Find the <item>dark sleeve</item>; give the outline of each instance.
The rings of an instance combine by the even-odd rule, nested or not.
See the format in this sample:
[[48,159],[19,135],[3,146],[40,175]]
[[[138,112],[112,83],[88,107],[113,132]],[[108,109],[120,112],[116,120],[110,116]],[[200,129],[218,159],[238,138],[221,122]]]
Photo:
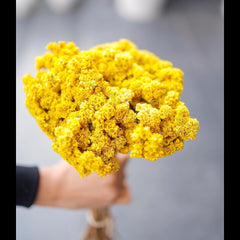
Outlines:
[[16,205],[27,207],[30,207],[33,203],[35,199],[38,187],[39,181],[39,171],[38,167],[36,167],[16,166]]

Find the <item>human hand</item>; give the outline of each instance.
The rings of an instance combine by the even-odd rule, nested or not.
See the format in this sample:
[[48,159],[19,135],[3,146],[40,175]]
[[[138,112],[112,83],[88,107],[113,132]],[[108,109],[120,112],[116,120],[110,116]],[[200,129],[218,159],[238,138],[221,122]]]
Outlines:
[[128,185],[125,181],[125,168],[129,158],[129,155],[117,153],[117,157],[119,160],[120,168],[118,172],[108,175],[105,177],[101,177],[95,173],[93,173],[86,177],[81,178],[76,170],[69,164],[63,160],[53,166],[41,168],[39,170],[40,177],[39,180],[39,187],[34,204],[39,205],[46,206],[59,207],[71,209],[92,208],[99,208],[108,206],[114,204],[122,204],[130,202],[130,193]]

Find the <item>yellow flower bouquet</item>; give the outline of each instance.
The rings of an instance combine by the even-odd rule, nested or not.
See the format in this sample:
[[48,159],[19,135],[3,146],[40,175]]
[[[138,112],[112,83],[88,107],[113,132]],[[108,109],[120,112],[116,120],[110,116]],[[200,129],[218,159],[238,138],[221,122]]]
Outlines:
[[24,87],[26,94],[26,106],[41,128],[52,141],[53,150],[60,154],[62,158],[75,167],[82,178],[96,171],[101,177],[119,170],[119,164],[115,153],[130,153],[131,158],[142,158],[153,161],[181,150],[184,146],[184,141],[195,139],[199,128],[198,120],[190,117],[188,109],[180,99],[180,95],[183,90],[183,72],[178,68],[173,67],[172,63],[161,59],[149,51],[138,49],[136,45],[124,38],[119,41],[100,45],[92,48],[87,51],[81,50],[72,42],[49,43],[46,48],[50,51],[36,58],[37,73],[35,78],[28,73],[23,77]]
[[119,41],[97,46],[87,51],[80,51],[73,42],[66,43],[62,41],[57,43],[51,43],[46,47],[51,51],[36,59],[36,67],[38,71],[35,78],[28,73],[23,77],[24,87],[26,94],[26,104],[30,112],[36,119],[41,128],[53,142],[52,147],[57,152],[70,164],[74,166],[81,176],[86,176],[95,171],[101,176],[115,172],[120,168],[115,156],[117,152],[126,153],[130,152],[130,156],[134,158],[144,158],[152,161],[171,154],[182,149],[184,145],[184,140],[195,139],[199,128],[199,122],[189,116],[189,112],[184,103],[180,101],[180,95],[183,90],[183,72],[178,68],[173,67],[171,62],[163,60],[145,50],[140,50],[130,41],[123,39]]

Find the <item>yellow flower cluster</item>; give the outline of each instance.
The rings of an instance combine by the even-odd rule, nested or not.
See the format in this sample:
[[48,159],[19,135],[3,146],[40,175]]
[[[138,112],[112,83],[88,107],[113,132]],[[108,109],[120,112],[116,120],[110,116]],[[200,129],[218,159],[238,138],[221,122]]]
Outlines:
[[184,145],[184,140],[195,139],[199,128],[199,123],[196,119],[190,118],[188,109],[180,99],[180,95],[183,89],[183,73],[180,69],[173,67],[171,62],[164,60],[145,50],[140,50],[130,41],[122,39],[120,41],[97,46],[87,51],[80,51],[72,41],[68,43],[61,41],[57,43],[51,43],[47,45],[48,52],[36,58],[37,73],[35,78],[28,73],[23,77],[24,87],[26,94],[26,105],[31,113],[36,119],[41,128],[53,142],[52,147],[64,159],[76,168],[81,176],[86,176],[95,171],[101,176],[118,171],[119,167],[118,161],[115,156],[117,152],[126,153],[131,152],[130,156],[136,158],[144,158],[152,161],[171,154],[182,149]]

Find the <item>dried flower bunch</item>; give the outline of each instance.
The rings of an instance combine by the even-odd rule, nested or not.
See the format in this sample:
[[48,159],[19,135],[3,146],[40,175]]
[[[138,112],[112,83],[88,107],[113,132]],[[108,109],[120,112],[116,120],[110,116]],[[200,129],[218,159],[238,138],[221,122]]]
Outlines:
[[51,51],[36,58],[37,73],[35,78],[28,73],[23,77],[24,87],[26,94],[26,106],[41,128],[53,142],[52,147],[57,152],[70,164],[74,166],[81,176],[86,176],[95,171],[101,176],[115,172],[119,169],[118,161],[115,156],[117,152],[126,153],[130,152],[130,156],[134,158],[143,158],[153,161],[161,157],[167,156],[182,149],[184,145],[184,140],[195,139],[199,128],[199,121],[189,116],[189,112],[184,103],[180,101],[180,95],[183,90],[183,72],[178,68],[173,67],[171,62],[161,59],[152,53],[145,50],[141,50],[129,40],[121,39],[122,40],[97,46],[87,51],[79,50],[77,46],[72,42],[49,43],[46,48]]

